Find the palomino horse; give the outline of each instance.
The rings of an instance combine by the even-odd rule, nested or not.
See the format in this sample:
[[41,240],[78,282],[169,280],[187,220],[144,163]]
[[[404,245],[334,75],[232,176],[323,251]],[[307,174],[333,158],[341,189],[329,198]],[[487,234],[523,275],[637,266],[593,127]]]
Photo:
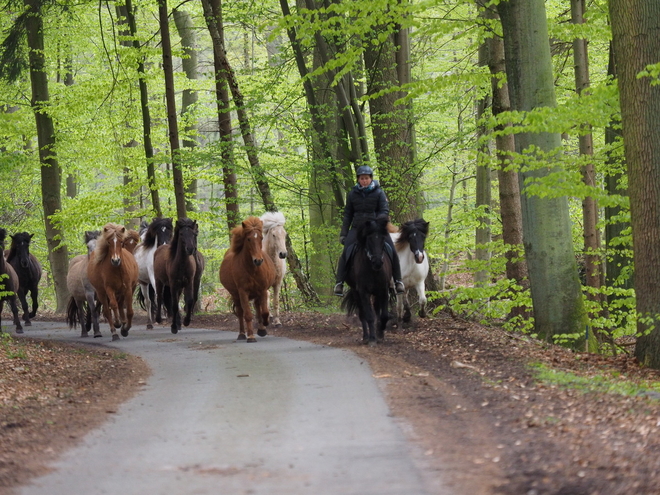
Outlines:
[[263,251],[269,256],[273,263],[275,270],[275,280],[273,286],[271,322],[275,327],[281,327],[281,322],[279,316],[279,302],[280,290],[287,270],[286,261],[287,256],[286,241],[287,234],[284,228],[285,218],[283,214],[279,212],[268,212],[260,217],[263,223]]
[[[23,333],[23,329],[18,315],[17,294],[19,287],[19,282],[18,277],[12,266],[5,260],[4,251],[6,236],[6,230],[0,227],[0,248],[2,251],[0,258],[0,316],[5,300],[9,303],[13,316],[13,321],[16,328],[16,333]],[[2,331],[0,322],[0,332]]]
[[97,297],[103,308],[103,314],[110,324],[113,341],[119,339],[115,328],[121,328],[121,335],[127,337],[132,324],[132,320],[134,313],[132,305],[132,297],[137,284],[138,268],[133,255],[127,250],[123,248],[127,233],[125,227],[112,223],[107,223],[104,227],[95,249],[88,263],[87,274],[90,282],[96,291]]
[[87,254],[79,255],[70,260],[67,276],[67,287],[71,296],[67,306],[67,322],[70,328],[75,328],[79,321],[81,327],[81,337],[88,337],[89,330],[93,328],[95,339],[102,336],[99,327],[99,314],[96,305],[96,293],[87,276],[87,267],[89,259],[95,248],[100,231],[85,231],[85,243],[87,247]]
[[[232,297],[233,303],[233,310],[239,321],[239,331],[238,340],[243,340],[247,338],[247,342],[257,342],[253,330],[253,315],[250,308],[250,301],[254,301],[255,309],[262,325],[266,327],[269,323],[268,290],[273,284],[275,277],[275,269],[271,260],[262,250],[263,234],[263,222],[257,217],[250,216],[231,231],[231,246],[225,253],[219,272],[219,277],[222,284]],[[265,328],[259,328],[257,334],[262,337],[267,335]]]
[[418,297],[420,317],[426,317],[426,306],[427,298],[425,292],[425,280],[429,270],[429,262],[425,252],[425,242],[429,229],[429,223],[420,218],[403,223],[397,232],[390,234],[395,245],[401,266],[402,279],[406,289],[405,293],[397,295],[397,322],[409,323],[411,319],[411,312],[407,294],[411,288],[415,288]]
[[189,326],[199,293],[199,287],[204,266],[203,258],[197,249],[198,226],[196,221],[185,218],[176,221],[173,237],[170,244],[162,245],[156,249],[154,257],[154,271],[157,306],[156,315],[156,322],[161,323],[161,308],[164,303],[168,313],[171,317],[171,332],[175,335],[181,328],[181,317],[179,307],[179,300],[182,292],[184,296],[184,306],[185,316],[182,325]]
[[172,218],[155,218],[150,224],[146,225],[141,235],[142,241],[135,250],[134,255],[139,268],[139,273],[138,280],[140,289],[138,293],[138,298],[143,305],[147,313],[147,329],[153,329],[153,324],[156,305],[155,302],[155,289],[156,285],[154,273],[154,256],[157,248],[162,245],[170,242],[173,232],[173,227]]
[[[9,249],[6,253],[7,262],[13,267],[18,277],[18,290],[17,295],[22,307],[23,313],[23,319],[27,327],[31,325],[30,318],[35,318],[38,307],[38,286],[42,273],[41,266],[34,254],[30,253],[30,243],[34,234],[30,234],[26,232],[22,232],[11,236],[12,241]],[[29,290],[32,302],[32,309],[30,312],[27,300]]]
[[[357,228],[357,240],[353,260],[346,279],[349,289],[342,300],[342,308],[346,309],[348,314],[354,313],[356,309],[362,324],[363,332],[363,343],[373,346],[384,339],[384,331],[389,318],[388,304],[389,300],[389,288],[392,271],[391,261],[385,250],[386,243],[385,239],[389,234],[387,225],[388,217],[383,215],[374,220],[367,220]],[[378,318],[378,325],[376,328],[376,318]]]

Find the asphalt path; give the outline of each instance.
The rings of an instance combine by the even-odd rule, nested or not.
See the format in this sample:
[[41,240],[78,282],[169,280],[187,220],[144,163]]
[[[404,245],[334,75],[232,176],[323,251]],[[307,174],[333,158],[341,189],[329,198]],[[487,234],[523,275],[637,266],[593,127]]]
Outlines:
[[142,391],[119,407],[102,426],[85,436],[79,445],[66,452],[51,466],[54,470],[21,489],[22,495],[168,494],[269,495],[326,494],[385,495],[446,494],[451,493],[423,462],[424,456],[405,436],[406,425],[392,417],[381,390],[368,365],[351,352],[270,335],[253,344],[235,340],[237,333],[199,328],[185,328],[175,336],[165,326],[152,330],[132,329],[128,338],[111,342],[106,324],[103,339],[79,339],[79,330],[71,330],[64,324],[35,321],[26,331],[27,336],[102,345],[141,356],[153,371]]

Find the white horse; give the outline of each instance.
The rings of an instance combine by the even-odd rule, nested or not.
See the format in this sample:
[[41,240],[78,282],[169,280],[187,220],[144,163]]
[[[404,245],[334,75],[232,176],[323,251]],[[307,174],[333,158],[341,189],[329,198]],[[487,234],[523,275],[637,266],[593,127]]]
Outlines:
[[402,280],[406,289],[404,293],[397,295],[397,322],[409,323],[411,319],[410,305],[408,299],[408,291],[414,287],[418,295],[419,308],[419,317],[426,317],[426,308],[427,298],[425,292],[425,281],[430,267],[428,259],[424,250],[426,236],[428,235],[429,223],[421,219],[405,222],[396,233],[389,233],[395,245],[401,267]]
[[263,224],[263,250],[271,259],[275,267],[276,276],[273,286],[273,290],[271,318],[272,324],[276,327],[281,327],[281,322],[279,316],[279,298],[281,286],[286,273],[286,260],[287,256],[286,241],[287,234],[284,228],[285,218],[281,212],[268,212],[260,217]]
[[153,329],[155,302],[155,292],[154,257],[156,249],[163,244],[167,244],[171,241],[173,233],[173,227],[172,218],[156,218],[148,225],[142,225],[140,230],[142,241],[137,247],[133,253],[139,269],[138,281],[140,289],[138,294],[138,298],[143,305],[147,313],[147,329]]

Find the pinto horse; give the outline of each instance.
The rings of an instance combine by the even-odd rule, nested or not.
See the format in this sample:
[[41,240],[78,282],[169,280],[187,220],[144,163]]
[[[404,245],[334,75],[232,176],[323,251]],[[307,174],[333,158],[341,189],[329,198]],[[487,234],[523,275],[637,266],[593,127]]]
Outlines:
[[409,289],[415,288],[418,297],[420,318],[426,317],[426,308],[427,298],[425,292],[425,280],[429,271],[429,260],[425,253],[425,242],[429,229],[429,223],[420,218],[403,223],[398,231],[390,234],[395,246],[401,265],[402,280],[406,289],[404,293],[397,295],[397,322],[409,323],[411,319],[411,310],[408,298]]
[[[0,227],[0,248],[2,251],[0,258],[0,316],[5,301],[7,301],[11,309],[13,316],[13,321],[16,328],[16,333],[23,333],[23,329],[18,315],[17,294],[19,287],[19,280],[14,268],[5,260],[4,251],[6,236],[6,230]],[[0,322],[0,333],[2,331]]]
[[[22,307],[23,313],[23,319],[27,327],[31,325],[30,318],[35,318],[38,307],[38,286],[42,273],[41,265],[35,256],[29,250],[31,241],[34,234],[30,234],[26,232],[22,232],[11,236],[12,241],[9,249],[6,253],[7,262],[13,267],[18,277],[18,288],[17,295]],[[32,302],[32,309],[30,312],[27,298],[29,290]]]
[[280,290],[287,270],[286,261],[287,255],[286,240],[287,234],[284,228],[285,218],[283,214],[279,212],[268,212],[260,217],[263,223],[263,244],[262,249],[270,258],[273,263],[275,270],[275,277],[273,286],[272,306],[273,310],[271,315],[272,323],[275,327],[281,327],[281,322],[279,316],[279,302]]
[[70,328],[75,328],[79,321],[81,327],[81,337],[88,337],[89,331],[92,327],[95,338],[102,337],[99,327],[99,315],[96,305],[96,293],[87,276],[87,268],[90,257],[94,251],[100,231],[86,231],[84,237],[87,248],[87,254],[79,255],[70,260],[67,276],[67,287],[71,296],[67,306],[67,322]]
[[[372,346],[384,339],[384,331],[389,318],[388,304],[389,300],[389,287],[392,274],[392,266],[390,257],[386,252],[386,238],[389,234],[388,229],[388,217],[383,215],[373,220],[367,220],[357,228],[357,240],[352,262],[346,280],[349,288],[342,301],[342,306],[349,315],[357,310],[363,329],[363,343]],[[376,318],[378,318],[378,324],[376,328]]]
[[156,284],[154,273],[154,256],[157,248],[162,245],[167,244],[171,241],[173,233],[173,225],[172,218],[154,218],[150,224],[146,225],[141,235],[142,241],[137,247],[134,253],[135,258],[139,268],[139,273],[138,280],[139,284],[138,299],[143,306],[147,313],[147,329],[153,329],[153,324],[156,306],[154,297]]
[[123,247],[128,230],[123,226],[108,222],[104,227],[88,263],[87,270],[87,276],[97,295],[98,300],[102,305],[104,317],[109,321],[113,341],[121,339],[116,332],[116,328],[121,328],[121,336],[127,337],[132,324],[132,320],[134,313],[132,305],[132,297],[137,285],[138,273],[138,268],[133,255]]
[[185,218],[181,218],[176,223],[171,243],[162,245],[156,249],[154,257],[154,271],[157,306],[156,315],[156,322],[161,323],[161,309],[164,303],[167,311],[171,318],[171,332],[175,335],[181,328],[181,317],[179,307],[179,300],[183,292],[185,316],[183,320],[183,326],[189,326],[199,293],[199,287],[204,266],[203,258],[197,249],[198,226],[196,221]]
[[231,231],[231,246],[225,253],[219,272],[219,277],[222,284],[232,297],[233,303],[233,310],[239,321],[239,331],[238,340],[247,340],[247,342],[257,342],[253,330],[253,316],[250,306],[250,301],[254,301],[255,309],[261,324],[258,329],[257,334],[262,337],[267,335],[266,327],[269,323],[268,290],[274,284],[275,276],[275,268],[269,256],[264,255],[262,244],[263,240],[263,223],[261,218],[250,216]]

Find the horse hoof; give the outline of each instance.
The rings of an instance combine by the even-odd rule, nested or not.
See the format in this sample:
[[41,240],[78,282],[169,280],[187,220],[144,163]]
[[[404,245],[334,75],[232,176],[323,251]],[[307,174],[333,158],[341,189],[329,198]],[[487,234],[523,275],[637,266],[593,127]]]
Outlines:
[[17,334],[23,334],[24,332],[22,328],[17,328],[16,331]]
[[94,336],[94,338],[101,338],[102,336],[102,334],[100,333],[95,333]]
[[120,328],[122,326],[121,322],[115,322],[114,325],[115,328]]
[[122,328],[120,333],[123,337],[127,337],[129,332],[129,330],[127,329]]
[[82,332],[80,336],[82,338],[87,338],[89,336],[88,333],[89,332]]
[[376,347],[377,343],[376,341],[371,341],[371,339],[368,343],[368,346],[371,347]]
[[[266,330],[267,329],[258,329],[257,333],[259,337],[264,337],[268,334]],[[256,342],[256,339],[255,340]]]
[[112,337],[112,341],[116,341],[120,340],[120,339],[119,335],[115,334],[113,334]]
[[237,340],[246,340],[246,338],[247,338],[245,334],[239,334],[237,338]]
[[189,326],[191,319],[189,318],[184,318],[183,325],[187,327]]
[[178,333],[178,329],[176,327],[172,327],[171,329],[171,333],[173,334],[177,334]]
[[427,314],[425,311],[420,311],[418,314],[418,316],[422,318],[426,318]]
[[249,337],[251,338],[247,338],[247,342],[249,343],[253,343],[257,342],[257,339],[254,337]]
[[31,326],[31,321],[27,320],[24,323],[25,326]]
[[147,324],[146,329],[148,330],[152,330],[154,328],[152,324]]
[[275,328],[279,328],[283,326],[282,325],[281,323],[277,323],[273,325]]

